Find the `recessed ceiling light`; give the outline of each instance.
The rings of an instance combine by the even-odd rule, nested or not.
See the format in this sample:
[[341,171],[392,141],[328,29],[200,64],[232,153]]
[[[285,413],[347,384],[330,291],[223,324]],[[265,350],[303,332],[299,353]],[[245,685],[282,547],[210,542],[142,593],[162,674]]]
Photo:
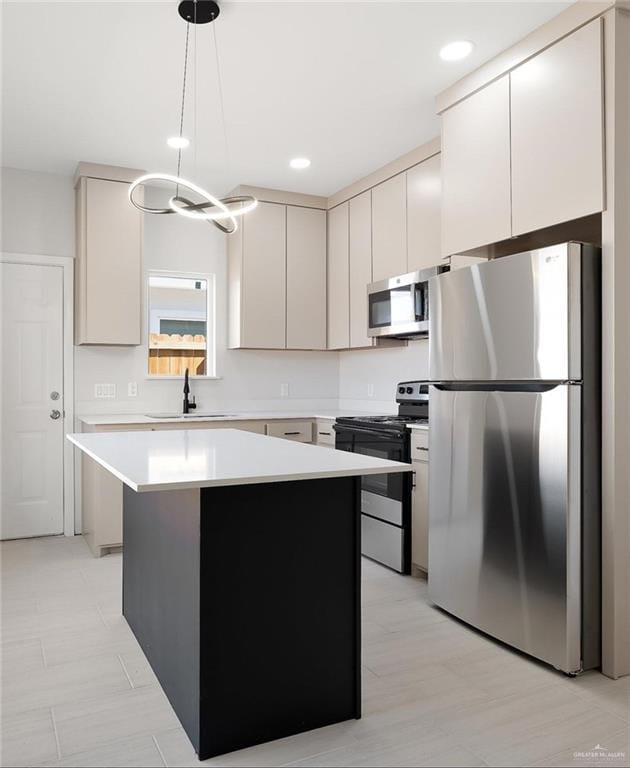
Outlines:
[[291,159],[290,164],[291,168],[299,170],[307,168],[311,165],[310,159],[303,157],[299,157]]
[[442,59],[446,61],[457,61],[466,58],[472,51],[474,47],[473,43],[469,41],[454,41],[442,47],[439,54]]
[[182,136],[177,136],[173,137],[170,137],[167,141],[168,146],[174,149],[184,149],[188,147],[190,143],[189,139]]

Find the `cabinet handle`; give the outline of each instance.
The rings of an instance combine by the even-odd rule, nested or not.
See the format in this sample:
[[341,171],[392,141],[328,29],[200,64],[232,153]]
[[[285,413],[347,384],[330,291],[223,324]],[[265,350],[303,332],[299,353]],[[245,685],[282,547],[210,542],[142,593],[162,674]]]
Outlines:
[[425,452],[429,453],[428,452],[429,449],[427,448],[416,446],[416,450]]
[[302,433],[299,431],[292,431],[290,432],[284,432],[284,435],[287,436],[299,435]]
[[319,435],[330,436],[331,434],[331,432],[329,432],[319,431],[318,433]]

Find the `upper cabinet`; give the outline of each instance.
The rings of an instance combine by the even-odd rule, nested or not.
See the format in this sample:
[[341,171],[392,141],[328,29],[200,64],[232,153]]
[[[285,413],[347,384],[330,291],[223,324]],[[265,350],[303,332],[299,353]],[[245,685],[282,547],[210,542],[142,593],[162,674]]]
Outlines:
[[602,23],[598,18],[515,69],[511,73],[512,155],[512,197],[513,235],[518,235],[601,211],[604,206]]
[[229,278],[229,347],[257,349],[324,349],[326,344],[325,322],[326,290],[325,280],[326,260],[326,211],[272,202],[260,202],[255,210],[240,219],[238,232],[228,238]]
[[254,210],[241,218],[238,232],[228,238],[230,281],[230,347],[284,349],[286,344],[286,206],[273,203],[260,202]]
[[372,188],[372,265],[373,281],[379,281],[389,277],[402,274],[407,271],[407,220],[406,175],[401,173]]
[[379,342],[367,335],[368,317],[367,289],[370,283],[442,263],[440,251],[440,158],[438,152],[366,190],[357,192],[328,211],[328,349],[366,348],[386,344],[385,339]]
[[286,275],[287,307],[287,332],[286,345],[288,349],[326,349],[326,211],[299,207],[287,206],[286,213],[287,263]]
[[349,269],[349,203],[346,201],[328,211],[328,270],[327,275],[328,297],[328,349],[345,349],[350,346]]
[[349,291],[350,331],[349,346],[353,348],[368,347],[373,346],[373,339],[367,335],[368,315],[367,287],[372,281],[372,216],[371,189],[349,200]]
[[510,77],[506,75],[447,110],[443,115],[442,130],[442,254],[448,255],[508,238],[511,234],[510,189]]
[[603,67],[602,19],[595,19],[483,88],[443,111],[442,157],[443,208],[442,213],[442,254],[451,255],[600,212],[604,207]]
[[130,203],[128,195],[129,181],[98,178],[79,175],[76,184],[76,219],[77,241],[75,267],[75,344],[128,345],[141,345],[143,214]]
[[441,166],[440,155],[438,154],[406,171],[407,229],[407,273],[436,265],[441,259]]

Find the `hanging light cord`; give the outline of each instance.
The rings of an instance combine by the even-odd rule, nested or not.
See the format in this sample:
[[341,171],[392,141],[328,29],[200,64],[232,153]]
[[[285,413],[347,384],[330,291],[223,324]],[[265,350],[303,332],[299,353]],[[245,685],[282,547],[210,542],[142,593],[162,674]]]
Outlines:
[[198,108],[198,100],[197,96],[198,88],[198,72],[197,49],[197,33],[198,25],[196,20],[197,18],[197,2],[195,2],[194,9],[194,17],[195,21],[194,30],[194,36],[193,40],[194,46],[193,58],[194,62],[194,83],[193,96],[194,106],[193,129],[193,160],[195,169],[199,168],[198,167],[197,140]]
[[[183,136],[184,113],[185,105],[185,99],[187,75],[188,54],[189,42],[190,22],[187,22],[186,27],[185,54],[184,62],[182,94],[180,120],[180,128],[179,132],[180,140]],[[182,149],[181,146],[178,150],[177,177],[179,177],[180,173],[182,154]]]
[[215,58],[216,63],[219,98],[220,103],[222,124],[225,152],[225,156],[226,176],[229,176],[231,164],[227,133],[223,92],[221,72],[216,31],[216,25],[213,23],[212,28],[214,40]]

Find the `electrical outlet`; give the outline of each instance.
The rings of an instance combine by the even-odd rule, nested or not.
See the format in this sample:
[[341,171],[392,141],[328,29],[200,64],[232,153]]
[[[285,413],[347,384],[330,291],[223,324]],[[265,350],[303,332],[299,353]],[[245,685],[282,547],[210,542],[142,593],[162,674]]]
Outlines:
[[288,397],[289,395],[289,384],[287,383],[282,383],[280,389],[281,398],[282,397]]
[[98,399],[114,399],[116,396],[116,388],[115,384],[107,383],[102,384],[96,384],[94,390],[94,397]]
[[371,398],[372,397],[374,396],[374,384],[372,383],[368,383],[367,388],[367,396]]
[[135,382],[128,382],[127,392],[127,396],[130,397],[137,397],[138,391],[137,386],[137,382],[133,381]]

